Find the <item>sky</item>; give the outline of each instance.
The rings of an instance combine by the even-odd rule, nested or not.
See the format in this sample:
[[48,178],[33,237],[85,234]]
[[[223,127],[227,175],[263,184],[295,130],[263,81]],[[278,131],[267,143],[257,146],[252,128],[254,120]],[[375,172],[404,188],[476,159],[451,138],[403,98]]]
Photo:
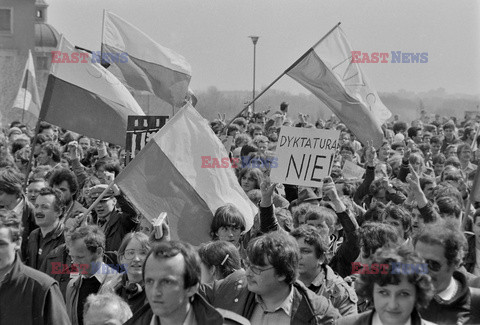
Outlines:
[[[48,22],[75,44],[93,50],[100,50],[103,9],[110,10],[136,26],[159,43],[184,56],[192,68],[191,88],[199,93],[213,86],[220,90],[251,90],[253,82],[253,43],[248,36],[255,35],[260,37],[256,47],[256,90],[268,85],[334,26],[339,22],[354,50],[371,53],[396,51],[420,53],[428,51],[428,63],[363,63],[359,65],[378,92],[395,92],[402,89],[419,93],[442,87],[450,94],[480,95],[480,2],[475,0],[408,0],[396,1],[374,0],[364,1],[350,0],[131,0],[46,0],[50,5],[48,11]],[[288,76],[284,76],[272,88],[295,93],[309,93]]]

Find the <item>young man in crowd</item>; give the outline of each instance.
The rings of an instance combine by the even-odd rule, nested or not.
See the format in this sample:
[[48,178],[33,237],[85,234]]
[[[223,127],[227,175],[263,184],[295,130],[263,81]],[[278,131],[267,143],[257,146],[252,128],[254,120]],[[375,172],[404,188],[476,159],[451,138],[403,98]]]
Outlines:
[[457,224],[448,220],[439,219],[436,223],[424,228],[422,232],[415,238],[414,243],[415,250],[425,261],[428,265],[428,269],[429,273],[432,278],[435,289],[435,295],[426,309],[419,311],[423,319],[439,324],[476,324],[480,323],[480,319],[478,311],[480,307],[480,291],[468,287],[466,276],[457,270],[462,263],[467,242],[463,234],[458,228]]
[[327,265],[326,254],[329,250],[329,245],[325,238],[318,229],[308,225],[302,225],[291,232],[291,234],[296,240],[298,244],[300,252],[299,269],[299,280],[315,293],[321,295],[330,300],[335,308],[337,308],[342,316],[357,314],[357,296],[353,288],[349,285]]
[[118,276],[118,272],[102,262],[105,250],[105,235],[99,227],[90,225],[88,226],[82,226],[74,230],[70,235],[70,240],[67,244],[69,249],[69,253],[72,258],[74,264],[78,264],[79,276],[71,279],[67,287],[66,296],[66,304],[69,317],[73,325],[83,325],[84,303],[89,295],[98,292],[102,284]]
[[67,314],[64,301],[56,281],[47,275],[42,273],[27,266],[22,263],[18,255],[22,239],[22,229],[20,219],[11,211],[1,211],[0,217],[0,324],[44,325],[55,324],[71,324]]
[[303,324],[310,322],[317,324],[333,324],[340,315],[338,310],[334,308],[331,302],[323,296],[317,295],[306,287],[297,278],[299,255],[299,251],[297,243],[293,237],[281,231],[275,231],[253,239],[249,244],[247,249],[246,272],[235,272],[222,281],[207,285],[202,285],[201,289],[202,293],[213,306],[235,312],[250,320],[251,324],[285,324],[294,323]]
[[55,248],[64,243],[64,234],[63,236],[64,227],[60,220],[63,216],[65,208],[65,204],[62,198],[61,191],[47,187],[40,190],[40,192],[35,202],[35,222],[39,228],[33,230],[29,237],[28,247],[27,265],[38,270],[42,268],[48,254]]

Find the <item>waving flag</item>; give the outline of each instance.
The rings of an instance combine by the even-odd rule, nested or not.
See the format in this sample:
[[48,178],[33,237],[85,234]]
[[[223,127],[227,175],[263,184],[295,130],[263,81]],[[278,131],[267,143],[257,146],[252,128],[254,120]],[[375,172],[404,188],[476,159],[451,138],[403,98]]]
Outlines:
[[53,124],[84,135],[119,145],[125,145],[127,122],[128,115],[145,115],[141,108],[130,93],[120,81],[98,63],[92,63],[90,53],[87,59],[79,61],[78,58],[88,54],[77,49],[62,35],[58,51],[72,58],[77,57],[76,63],[53,63],[51,69],[40,114],[40,119]]
[[[120,71],[118,78],[128,86],[136,90],[149,92],[176,107],[182,107],[188,90],[188,86],[191,78],[191,67],[182,56],[167,48],[157,43],[147,35],[136,27],[111,12],[105,11],[102,43],[103,59],[108,61]],[[127,53],[129,59],[117,60],[108,60],[109,55],[115,56]]]
[[339,118],[357,137],[364,144],[369,140],[373,140],[373,144],[378,148],[382,144],[383,134],[381,126],[392,114],[381,101],[377,93],[369,83],[357,63],[352,62],[352,50],[342,30],[337,26],[329,34],[313,47],[291,67],[285,72],[291,77],[310,91],[329,107]]
[[232,168],[203,168],[203,157],[208,157],[212,160],[216,159],[228,158],[228,154],[223,145],[211,129],[207,121],[188,103],[159,131],[125,168],[115,181],[129,199],[148,220],[158,217],[161,212],[166,212],[173,239],[179,239],[187,241],[195,245],[211,240],[209,234],[210,226],[215,210],[226,203],[232,203],[240,210],[245,218],[248,231],[253,224],[253,218],[257,211],[240,186]]
[[13,110],[18,112],[14,119],[22,119],[22,123],[26,123],[34,127],[39,116],[40,98],[36,82],[36,77],[33,59],[30,49],[28,55],[19,90],[12,106]]

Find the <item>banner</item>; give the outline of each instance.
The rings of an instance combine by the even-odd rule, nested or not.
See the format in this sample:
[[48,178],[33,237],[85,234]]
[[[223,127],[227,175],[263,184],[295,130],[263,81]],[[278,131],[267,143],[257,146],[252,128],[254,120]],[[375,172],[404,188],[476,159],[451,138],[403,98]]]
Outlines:
[[282,127],[279,138],[276,151],[278,159],[278,167],[272,169],[270,174],[272,181],[280,183],[303,186],[316,187],[320,187],[324,178],[330,175],[331,168],[333,164],[340,134],[340,131],[308,128]]
[[136,155],[160,129],[164,126],[168,119],[168,116],[141,116],[128,116],[127,124],[126,143],[126,164],[132,160]]

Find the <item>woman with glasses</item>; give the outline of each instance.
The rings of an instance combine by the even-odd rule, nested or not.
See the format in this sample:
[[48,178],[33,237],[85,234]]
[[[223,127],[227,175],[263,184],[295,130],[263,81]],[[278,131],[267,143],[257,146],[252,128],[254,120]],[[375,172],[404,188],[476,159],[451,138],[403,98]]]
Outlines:
[[356,292],[363,297],[373,301],[374,308],[361,314],[349,316],[338,320],[337,325],[375,324],[392,325],[401,325],[405,324],[418,325],[434,324],[421,318],[416,309],[427,308],[434,293],[434,289],[431,278],[428,274],[429,269],[422,259],[410,249],[403,247],[379,249],[368,262],[369,266],[377,265],[376,273],[372,267],[370,272],[364,272],[355,283]]
[[146,300],[143,281],[142,268],[143,264],[150,249],[149,237],[145,234],[140,232],[133,232],[126,235],[122,241],[118,251],[118,259],[122,266],[121,268],[127,271],[112,280],[106,283],[100,288],[100,293],[113,292],[120,296],[127,302],[134,313],[138,310],[145,304]]

